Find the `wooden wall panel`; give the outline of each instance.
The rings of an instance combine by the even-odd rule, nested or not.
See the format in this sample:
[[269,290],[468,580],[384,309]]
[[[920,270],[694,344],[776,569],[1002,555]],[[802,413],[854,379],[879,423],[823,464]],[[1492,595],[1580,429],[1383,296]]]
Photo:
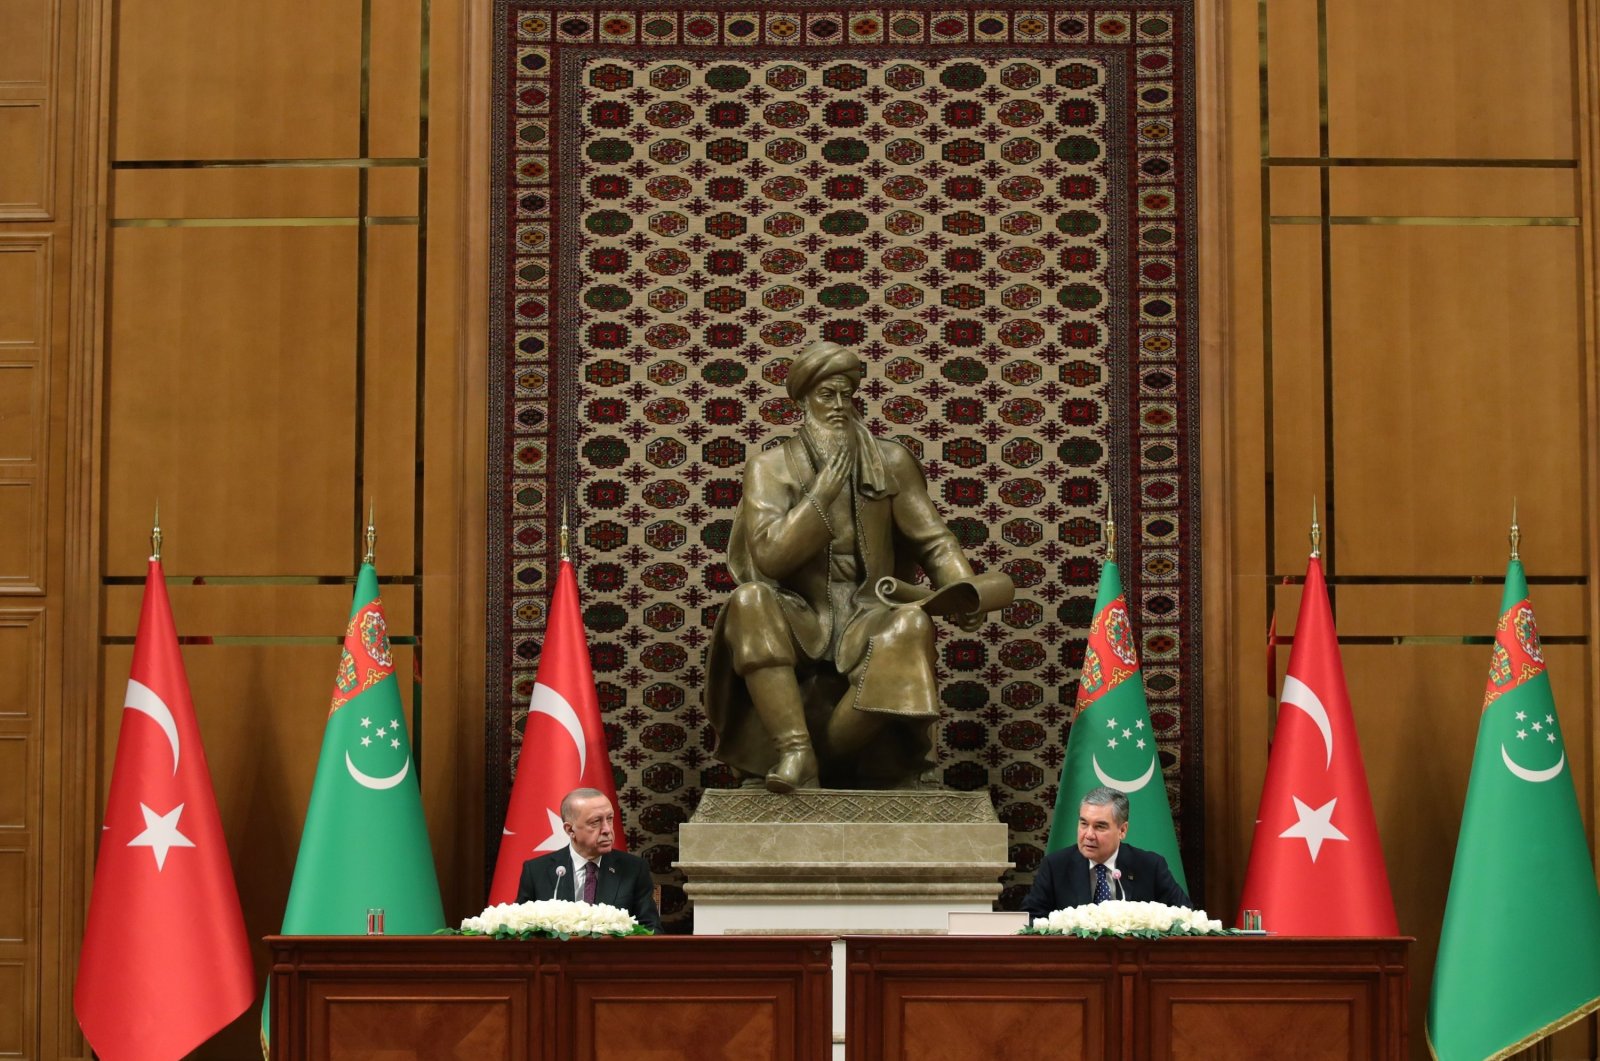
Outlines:
[[1400,5],[1377,0],[1347,0],[1326,5],[1329,146],[1332,155],[1389,158],[1572,158],[1575,153],[1573,5],[1569,0],[1532,0],[1517,6],[1515,19],[1485,18],[1481,6],[1458,0],[1420,0]]
[[142,574],[152,511],[159,500],[167,528],[180,535],[187,568],[197,573],[270,574],[334,574],[354,570],[358,500],[353,494],[357,240],[350,228],[296,227],[118,229],[112,249],[109,332],[108,431],[106,517],[109,573]]
[[128,168],[118,172],[111,218],[120,222],[132,219],[317,218],[347,218],[358,212],[358,171],[347,168],[215,168],[184,170]]
[[14,234],[0,232],[0,356],[8,360],[39,359],[46,336],[47,308],[49,304],[50,243],[48,238],[33,234]]
[[45,217],[49,211],[48,197],[52,162],[52,141],[48,101],[43,99],[0,99],[0,217]]
[[31,481],[0,481],[0,593],[43,593],[44,555],[44,491],[41,484]]
[[1499,217],[1518,216],[1574,218],[1581,208],[1576,168],[1523,169],[1491,166],[1465,168],[1420,166],[1400,168],[1354,168],[1333,170],[1329,174],[1331,213],[1337,216],[1397,215],[1404,217]]
[[30,990],[30,970],[22,963],[0,959],[0,1051],[9,1056],[26,1056],[30,1045],[30,1031],[33,1025],[33,1001]]
[[[1346,637],[1393,637],[1403,635],[1427,638],[1471,637],[1487,641],[1499,616],[1503,587],[1498,581],[1479,584],[1415,585],[1341,585],[1337,591],[1339,632]],[[1589,620],[1585,587],[1575,583],[1532,585],[1530,593],[1542,638],[1585,638]],[[1280,606],[1280,615],[1292,630],[1294,605]],[[1486,673],[1491,649],[1487,642],[1477,645]],[[1532,565],[1534,560],[1525,553],[1525,563]]]
[[[481,77],[489,50],[486,17],[454,2],[374,4],[301,0],[248,11],[182,0],[118,3],[104,69],[112,71],[104,335],[91,448],[105,457],[82,517],[105,532],[84,573],[95,590],[94,686],[81,705],[93,751],[83,784],[87,818],[97,820],[104,802],[137,618],[152,510],[159,496],[171,597],[198,714],[251,935],[274,931],[281,921],[320,743],[368,505],[376,505],[378,568],[407,711],[425,713],[417,761],[450,917],[481,908],[481,659],[464,659],[457,645],[483,615],[461,575],[480,583],[481,544],[462,549],[464,525],[482,536],[483,511],[465,515],[461,484],[483,474],[464,465],[463,447],[485,430],[462,396],[467,351],[481,348],[485,317],[463,318],[467,270],[482,272],[487,232],[464,235],[466,134],[483,144],[487,100],[461,83],[469,31],[483,54],[467,63]],[[195,1055],[203,1059],[244,1057],[256,1051],[254,1014],[246,1014]],[[426,650],[431,696],[416,706],[410,677]]]
[[1319,152],[1319,87],[1317,57],[1319,31],[1316,7],[1296,0],[1266,0],[1266,31],[1257,42],[1256,50],[1267,78],[1266,87],[1270,105],[1266,112],[1265,132],[1271,154],[1281,156],[1316,156]]
[[118,159],[192,159],[357,158],[362,54],[360,0],[292,0],[262,5],[215,4],[204,0],[125,0],[116,5],[116,53],[112,124]]
[[0,685],[0,728],[16,721],[26,722],[38,718],[43,687],[44,658],[43,613],[39,608],[0,609],[0,674],[6,679]]
[[[352,586],[341,583],[318,584],[307,578],[285,578],[280,582],[243,581],[199,573],[203,584],[193,585],[181,540],[169,540],[163,560],[174,617],[181,636],[193,634],[219,638],[295,639],[316,638],[332,641],[340,637],[351,606]],[[130,577],[105,587],[104,623],[109,636],[131,638],[135,633],[143,592],[143,579]],[[388,629],[395,638],[413,635],[416,629],[414,602],[406,586],[382,586]],[[330,673],[337,660],[337,649],[331,647]]]
[[1271,374],[1273,476],[1280,503],[1275,528],[1277,551],[1273,572],[1296,575],[1304,571],[1313,498],[1321,496],[1327,458],[1323,425],[1325,415],[1323,309],[1321,246],[1317,228],[1303,225],[1285,225],[1272,229]]
[[374,157],[415,157],[420,151],[420,104],[423,97],[420,66],[424,35],[420,0],[389,0],[381,5],[373,5],[369,100],[369,154]]
[[12,0],[0,8],[0,89],[43,84],[51,70],[52,32],[56,28],[52,0]]
[[383,555],[400,568],[409,568],[417,540],[412,516],[416,509],[417,385],[418,301],[417,297],[418,243],[414,225],[374,227],[368,234],[366,269],[366,374],[364,432],[362,441],[364,496],[379,505],[383,514]]
[[1521,519],[1549,565],[1535,574],[1574,574],[1584,563],[1584,508],[1575,504],[1574,462],[1582,432],[1580,327],[1578,237],[1571,228],[1464,226],[1335,227],[1332,238],[1334,425],[1338,520],[1332,529],[1340,568],[1365,574],[1496,574],[1504,570],[1505,534],[1513,499],[1519,499]]
[[40,414],[44,406],[43,372],[37,365],[0,363],[0,469],[13,464],[31,465],[42,458],[41,446],[44,434],[44,417]]
[[[1505,569],[1512,497],[1518,500],[1526,564],[1579,793],[1592,833],[1597,805],[1597,578],[1596,275],[1597,127],[1593,8],[1587,1],[1539,0],[1505,24],[1462,2],[1306,4],[1225,0],[1207,53],[1215,57],[1202,125],[1217,132],[1208,176],[1222,184],[1211,304],[1219,360],[1206,430],[1226,433],[1207,453],[1205,496],[1227,514],[1208,523],[1208,595],[1221,587],[1225,601],[1209,605],[1207,657],[1208,811],[1226,821],[1208,824],[1208,903],[1227,912],[1236,904],[1289,645],[1264,656],[1262,631],[1274,611],[1280,640],[1292,637],[1306,555],[1309,494],[1318,495],[1342,654],[1403,930],[1413,934],[1411,1022],[1414,1057],[1427,1056],[1422,1031],[1437,941]],[[1595,1056],[1597,1042],[1592,1020],[1561,1034],[1548,1056]]]

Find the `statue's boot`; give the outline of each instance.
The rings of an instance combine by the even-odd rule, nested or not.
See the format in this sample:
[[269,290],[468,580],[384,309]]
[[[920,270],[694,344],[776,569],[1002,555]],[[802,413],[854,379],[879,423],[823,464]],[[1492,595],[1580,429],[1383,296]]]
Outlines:
[[818,762],[807,733],[801,732],[797,734],[777,735],[777,745],[780,755],[779,762],[766,774],[766,787],[768,791],[780,794],[789,794],[799,789],[813,789],[818,787]]
[[767,790],[779,794],[790,794],[798,789],[818,788],[818,763],[806,724],[798,684],[793,670],[786,667],[759,668],[745,675],[747,689],[763,723],[773,739],[779,760],[767,773],[765,782]]

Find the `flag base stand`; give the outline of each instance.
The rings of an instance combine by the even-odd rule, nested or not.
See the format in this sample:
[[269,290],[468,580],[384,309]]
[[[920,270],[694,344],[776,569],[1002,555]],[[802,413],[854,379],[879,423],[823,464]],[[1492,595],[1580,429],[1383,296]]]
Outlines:
[[[1008,829],[997,819],[987,792],[814,790],[783,796],[749,788],[706,791],[693,817],[680,828],[678,868],[684,872],[697,935],[784,934],[945,933],[951,912],[989,912],[1000,893],[999,877],[1012,866],[1007,854]],[[845,966],[841,941],[834,946],[834,1055],[843,1057]]]

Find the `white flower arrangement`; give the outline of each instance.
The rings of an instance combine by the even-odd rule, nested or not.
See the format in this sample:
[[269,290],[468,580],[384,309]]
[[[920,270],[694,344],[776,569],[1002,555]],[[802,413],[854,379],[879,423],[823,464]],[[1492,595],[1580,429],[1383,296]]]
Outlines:
[[553,899],[489,906],[479,916],[462,919],[460,934],[490,936],[497,939],[556,938],[564,940],[574,937],[611,937],[652,934],[650,929],[639,924],[631,914],[614,906]]
[[1056,910],[1021,930],[1025,934],[1050,935],[1071,935],[1089,938],[1109,936],[1131,936],[1149,938],[1172,935],[1216,935],[1231,934],[1219,920],[1210,919],[1204,910],[1194,910],[1146,901],[1113,900]]

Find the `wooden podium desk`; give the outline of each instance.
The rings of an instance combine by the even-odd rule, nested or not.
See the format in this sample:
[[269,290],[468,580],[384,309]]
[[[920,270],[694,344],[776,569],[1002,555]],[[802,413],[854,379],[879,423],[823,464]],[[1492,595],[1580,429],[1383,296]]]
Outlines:
[[823,1061],[831,1051],[830,937],[655,937],[518,942],[456,936],[268,936],[272,959],[272,1056],[283,1061],[646,1061],[653,1059],[771,1059],[775,1061]]
[[1059,937],[851,936],[846,938],[848,989],[848,1061],[1039,1061],[1043,1058],[1136,1061],[1175,1059],[1355,1061],[1407,1058],[1407,938],[1179,937],[1157,940],[1091,940]]

